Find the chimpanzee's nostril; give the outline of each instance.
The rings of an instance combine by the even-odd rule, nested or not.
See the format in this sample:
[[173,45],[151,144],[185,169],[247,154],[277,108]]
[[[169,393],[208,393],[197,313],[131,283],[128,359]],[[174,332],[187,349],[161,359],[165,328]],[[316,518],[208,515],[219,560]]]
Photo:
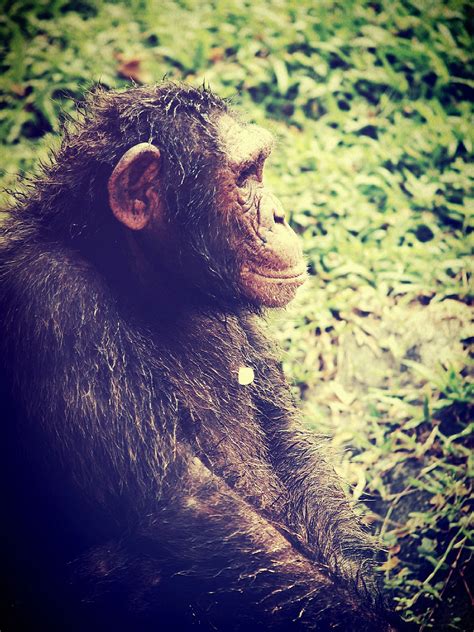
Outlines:
[[273,214],[274,222],[277,224],[283,224],[285,221],[285,214],[283,210],[281,209],[277,209],[277,208],[273,210]]

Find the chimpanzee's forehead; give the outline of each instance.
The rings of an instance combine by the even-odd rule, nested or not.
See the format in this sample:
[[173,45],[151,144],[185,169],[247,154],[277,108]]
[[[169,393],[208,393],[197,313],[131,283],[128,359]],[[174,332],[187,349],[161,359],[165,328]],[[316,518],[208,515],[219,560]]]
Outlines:
[[255,159],[260,155],[267,157],[270,153],[274,144],[274,139],[271,133],[264,129],[254,124],[243,124],[236,120],[231,115],[224,115],[219,119],[218,126],[218,131],[220,140],[224,150],[228,155],[229,163],[237,166],[251,161]]

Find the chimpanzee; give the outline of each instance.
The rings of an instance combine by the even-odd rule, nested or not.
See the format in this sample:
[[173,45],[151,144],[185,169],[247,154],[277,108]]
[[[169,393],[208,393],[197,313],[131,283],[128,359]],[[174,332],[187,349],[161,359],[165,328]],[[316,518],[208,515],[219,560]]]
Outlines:
[[3,226],[0,255],[2,435],[2,565],[5,585],[1,630],[283,630],[395,630],[382,604],[372,575],[374,544],[360,526],[322,449],[302,427],[275,350],[260,325],[265,308],[286,306],[307,274],[299,240],[287,223],[280,201],[263,186],[262,171],[273,142],[270,134],[256,125],[245,124],[211,90],[166,82],[152,87],[136,87],[123,92],[97,90],[88,97],[75,123],[67,126],[62,144],[50,163],[17,194]]

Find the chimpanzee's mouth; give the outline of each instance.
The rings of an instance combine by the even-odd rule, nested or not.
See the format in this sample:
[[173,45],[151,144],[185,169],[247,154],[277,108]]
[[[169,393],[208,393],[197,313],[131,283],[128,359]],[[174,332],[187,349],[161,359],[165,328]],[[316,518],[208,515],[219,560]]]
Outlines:
[[307,272],[306,265],[301,265],[300,265],[282,270],[257,270],[250,268],[243,271],[243,274],[263,278],[268,282],[279,283],[285,283],[302,284],[305,280],[307,276]]

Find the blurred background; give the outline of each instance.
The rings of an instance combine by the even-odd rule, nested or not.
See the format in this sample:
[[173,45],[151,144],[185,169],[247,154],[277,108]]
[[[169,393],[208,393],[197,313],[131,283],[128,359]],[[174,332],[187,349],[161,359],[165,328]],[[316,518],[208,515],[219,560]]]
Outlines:
[[283,314],[271,315],[271,325],[284,347],[285,369],[301,401],[306,424],[326,436],[335,451],[334,461],[367,524],[380,535],[389,554],[380,569],[394,608],[426,630],[472,630],[473,473],[472,370],[468,347],[474,336],[471,320],[472,187],[474,172],[472,161],[473,42],[474,6],[467,0],[340,0],[187,0],[75,0],[19,0],[0,3],[0,130],[1,138],[0,183],[3,208],[18,177],[29,177],[57,144],[61,118],[74,114],[75,102],[97,84],[115,88],[158,81],[164,77],[201,85],[204,81],[246,117],[271,129],[279,141],[265,176],[290,213],[292,224],[302,237],[311,275],[296,301]]

